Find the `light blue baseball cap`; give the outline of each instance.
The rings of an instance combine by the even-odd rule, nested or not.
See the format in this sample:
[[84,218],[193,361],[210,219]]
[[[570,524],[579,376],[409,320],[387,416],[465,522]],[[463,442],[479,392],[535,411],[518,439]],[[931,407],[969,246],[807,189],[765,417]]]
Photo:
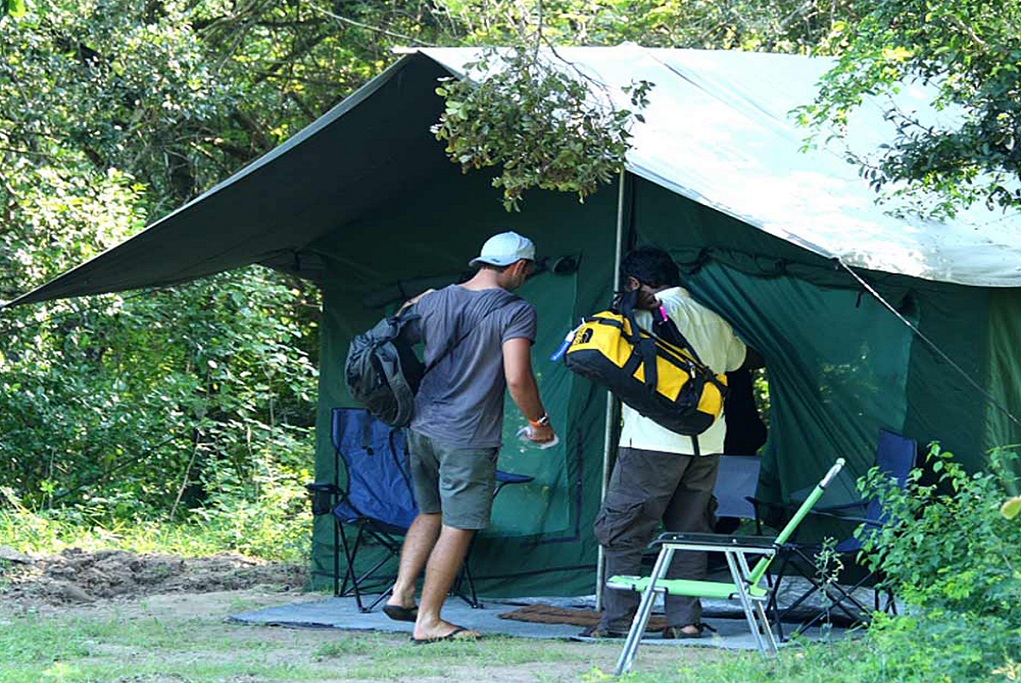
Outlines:
[[470,266],[474,267],[484,264],[499,266],[508,266],[522,259],[534,261],[536,251],[534,243],[529,239],[513,231],[509,231],[492,236],[484,243],[480,255],[469,262]]

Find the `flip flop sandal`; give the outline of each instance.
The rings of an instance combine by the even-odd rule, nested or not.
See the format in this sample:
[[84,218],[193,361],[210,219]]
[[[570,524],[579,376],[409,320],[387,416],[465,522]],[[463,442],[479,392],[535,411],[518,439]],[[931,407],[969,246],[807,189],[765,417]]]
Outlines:
[[667,640],[680,639],[694,639],[701,638],[706,630],[715,634],[716,629],[704,623],[699,622],[691,625],[697,629],[695,633],[691,633],[683,630],[685,626],[669,626],[663,631],[662,638]]
[[395,621],[414,622],[417,620],[418,610],[417,606],[409,608],[404,606],[387,604],[383,607],[383,611],[386,616]]
[[451,632],[443,636],[438,637],[421,639],[413,637],[409,640],[415,645],[421,645],[447,641],[476,641],[483,637],[479,634],[463,627],[457,627]]

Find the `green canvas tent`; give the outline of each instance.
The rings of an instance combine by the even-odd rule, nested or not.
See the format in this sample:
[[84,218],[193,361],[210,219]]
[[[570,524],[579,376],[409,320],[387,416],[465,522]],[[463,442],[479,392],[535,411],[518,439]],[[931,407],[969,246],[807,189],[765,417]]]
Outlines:
[[[763,455],[763,495],[780,500],[811,484],[838,455],[857,476],[871,465],[880,426],[926,441],[936,438],[973,468],[983,467],[989,447],[1021,441],[1021,369],[1015,350],[1021,340],[1021,233],[1016,215],[973,210],[948,223],[893,218],[874,204],[874,195],[836,148],[798,152],[805,134],[787,117],[790,108],[809,102],[828,62],[801,57],[752,53],[622,48],[561,49],[562,56],[611,88],[641,77],[656,84],[621,182],[579,204],[574,197],[537,192],[527,197],[521,214],[506,214],[485,173],[461,174],[429,132],[443,105],[434,92],[437,78],[457,74],[474,53],[454,48],[412,52],[288,142],[119,246],[16,300],[13,304],[180,282],[256,262],[320,282],[324,295],[316,470],[320,481],[333,478],[329,409],[348,403],[340,377],[348,339],[414,291],[456,280],[487,235],[510,228],[534,238],[542,256],[574,256],[579,267],[561,274],[549,269],[528,281],[520,293],[536,305],[541,322],[534,357],[543,395],[563,439],[555,449],[535,451],[515,440],[518,412],[509,406],[501,468],[534,476],[534,483],[504,490],[473,557],[483,595],[575,594],[592,591],[597,550],[590,527],[600,499],[608,437],[606,395],[547,359],[580,316],[604,306],[610,298],[618,249],[649,242],[667,247],[682,266],[692,291],[724,316],[767,358],[770,387],[770,434]],[[852,119],[850,145],[871,150],[884,139],[883,102],[874,102]],[[328,519],[319,519],[314,534],[313,568],[321,575],[332,568],[332,532]],[[909,86],[901,96],[923,101]]]

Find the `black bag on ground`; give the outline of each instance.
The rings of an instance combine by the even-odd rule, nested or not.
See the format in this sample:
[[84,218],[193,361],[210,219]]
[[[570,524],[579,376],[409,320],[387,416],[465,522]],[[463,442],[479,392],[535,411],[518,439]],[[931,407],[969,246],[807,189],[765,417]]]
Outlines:
[[708,429],[722,413],[727,384],[726,375],[717,375],[701,362],[697,354],[669,318],[655,321],[654,327],[661,337],[639,327],[634,316],[635,296],[631,293],[618,298],[610,309],[585,318],[575,332],[564,357],[566,367],[608,389],[624,403],[658,424],[676,433],[694,437]]
[[379,420],[394,427],[407,427],[414,416],[415,396],[424,373],[424,366],[415,353],[404,333],[419,317],[411,308],[395,315],[386,317],[369,330],[352,338],[345,364],[345,381],[351,396]]

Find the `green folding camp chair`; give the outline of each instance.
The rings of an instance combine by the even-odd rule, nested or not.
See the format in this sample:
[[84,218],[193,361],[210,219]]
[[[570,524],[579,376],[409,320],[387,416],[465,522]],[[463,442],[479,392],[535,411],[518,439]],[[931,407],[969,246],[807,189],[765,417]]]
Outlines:
[[[776,537],[683,533],[664,533],[654,542],[661,547],[650,577],[614,576],[607,581],[608,588],[642,592],[642,597],[616,666],[615,675],[621,675],[630,669],[648,622],[657,593],[704,598],[738,600],[742,606],[750,629],[760,651],[764,655],[777,653],[777,645],[764,605],[769,599],[771,590],[767,583],[766,573],[771,562],[844,465],[844,458],[839,458]],[[676,551],[715,552],[724,553],[732,579],[729,583],[665,578]],[[761,556],[752,569],[749,564],[749,556]]]

